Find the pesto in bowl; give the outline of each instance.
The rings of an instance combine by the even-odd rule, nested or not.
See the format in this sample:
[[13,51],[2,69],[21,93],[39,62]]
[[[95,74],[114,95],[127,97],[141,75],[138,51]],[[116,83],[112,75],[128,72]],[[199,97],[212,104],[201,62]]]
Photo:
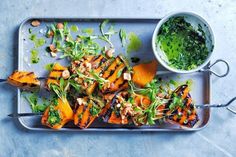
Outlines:
[[213,50],[213,34],[211,30],[208,26],[209,26],[205,21],[198,16],[192,13],[179,13],[173,14],[168,16],[160,21],[157,26],[154,32],[153,37],[153,50],[155,55],[160,63],[169,70],[174,72],[181,73],[186,73],[193,72],[199,70],[205,66],[208,62]]
[[160,48],[165,54],[168,59],[169,63],[170,66],[178,69],[185,70],[189,70],[197,68],[199,65],[203,64],[209,53],[209,52],[206,46],[206,38],[204,33],[200,25],[199,26],[198,30],[195,30],[191,24],[185,21],[184,17],[179,16],[181,17],[175,17],[171,18],[162,25],[158,34],[158,36],[156,42],[160,44]]

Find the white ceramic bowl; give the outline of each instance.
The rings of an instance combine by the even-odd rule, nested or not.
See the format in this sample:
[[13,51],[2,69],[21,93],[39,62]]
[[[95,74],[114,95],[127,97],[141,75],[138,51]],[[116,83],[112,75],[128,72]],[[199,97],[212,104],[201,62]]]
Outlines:
[[[173,72],[178,73],[190,73],[198,71],[204,68],[208,63],[213,52],[214,46],[214,36],[212,31],[209,25],[203,18],[198,15],[194,13],[188,12],[175,12],[177,13],[173,13],[169,14],[160,20],[157,25],[154,31],[152,39],[152,48],[155,56],[161,65],[162,65],[167,69]],[[174,17],[180,17],[178,16],[184,17],[185,20],[189,23],[195,28],[197,29],[199,24],[200,25],[201,25],[203,32],[205,32],[206,38],[206,45],[209,52],[209,53],[203,64],[200,65],[194,69],[188,70],[180,70],[175,68],[168,65],[168,61],[166,57],[164,52],[160,49],[160,45],[158,44],[156,44],[157,36],[162,25],[171,18]]]

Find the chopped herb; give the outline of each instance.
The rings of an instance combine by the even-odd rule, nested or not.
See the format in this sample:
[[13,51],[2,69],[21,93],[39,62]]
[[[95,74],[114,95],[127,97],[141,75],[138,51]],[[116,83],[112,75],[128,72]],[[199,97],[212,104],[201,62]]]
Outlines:
[[52,126],[56,124],[60,124],[61,120],[60,114],[58,110],[55,110],[54,106],[50,106],[48,116],[47,122]]
[[119,35],[121,40],[122,46],[123,47],[127,46],[126,45],[126,41],[127,37],[126,32],[124,29],[120,29]]
[[142,44],[142,43],[139,37],[133,32],[131,32],[131,34],[130,32],[128,36],[129,40],[129,43],[127,49],[127,51],[128,53],[136,51],[136,52],[141,48]]
[[91,110],[89,110],[91,115],[94,116],[98,115],[99,114],[101,109],[98,107],[94,105],[89,109]]
[[72,32],[78,32],[79,29],[78,28],[76,25],[71,25],[70,29],[71,29]]
[[181,109],[184,105],[182,98],[179,96],[178,96],[174,93],[172,97],[171,104],[170,102],[169,108],[170,110],[174,110],[178,107],[181,107]]

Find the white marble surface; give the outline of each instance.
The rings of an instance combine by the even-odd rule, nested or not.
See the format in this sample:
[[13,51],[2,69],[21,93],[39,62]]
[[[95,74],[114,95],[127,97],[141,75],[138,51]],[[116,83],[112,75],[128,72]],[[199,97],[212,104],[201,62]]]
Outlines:
[[[220,109],[216,109],[212,111],[211,119],[209,125],[201,131],[193,133],[143,133],[137,132],[133,133],[99,132],[82,133],[56,132],[33,132],[27,131],[21,128],[10,119],[6,118],[8,114],[14,111],[16,106],[16,93],[14,89],[5,85],[0,85],[0,157],[41,157],[46,156],[55,157],[98,156],[156,156],[170,156],[193,157],[231,157],[236,156],[236,116],[226,110]],[[236,33],[235,29],[236,21],[236,0],[181,0],[177,1],[165,0],[162,1],[146,0],[68,0],[63,1],[33,0],[35,1],[1,0],[0,5],[0,77],[4,78],[8,76],[16,66],[17,42],[17,30],[21,22],[26,18],[32,16],[73,17],[150,17],[159,18],[172,11],[192,11],[204,17],[210,24],[215,34],[216,42],[213,60],[220,58],[227,60],[231,67],[230,74],[224,79],[213,78],[212,97],[212,103],[223,102],[236,95],[235,83],[236,73],[233,68],[236,66]],[[222,71],[219,68],[215,70]]]

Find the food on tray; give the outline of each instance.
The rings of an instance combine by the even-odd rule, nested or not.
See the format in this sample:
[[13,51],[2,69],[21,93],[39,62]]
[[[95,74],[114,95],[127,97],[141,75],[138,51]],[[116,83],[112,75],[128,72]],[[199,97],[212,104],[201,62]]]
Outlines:
[[157,37],[156,46],[157,46],[163,51],[165,56],[163,57],[164,59],[171,67],[182,70],[189,70],[197,68],[199,66],[204,63],[208,56],[210,49],[209,51],[206,45],[206,36],[199,24],[198,29],[194,28],[190,23],[185,20],[183,16],[179,16],[181,17],[173,17],[166,21],[161,27],[158,33]]
[[38,27],[40,25],[40,21],[38,20],[33,20],[31,23],[32,26],[34,27]]
[[34,72],[19,71],[15,71],[8,77],[7,82],[12,85],[25,90],[33,90],[38,89],[40,85],[40,81],[38,80],[36,74],[35,76]]
[[50,88],[49,86],[50,84],[54,84],[59,85],[59,79],[62,78],[67,79],[70,75],[70,74],[67,68],[63,66],[58,63],[55,63],[53,66],[51,71],[50,72],[46,81],[46,84],[45,84],[48,89]]
[[90,97],[77,98],[76,107],[77,108],[74,115],[74,124],[79,126],[81,128],[86,128],[90,126],[97,117],[99,117],[102,112],[102,108],[103,109],[105,105],[104,104],[105,102],[101,99],[93,97],[90,96]]
[[140,86],[144,87],[147,83],[151,82],[156,75],[157,68],[157,64],[158,64],[156,60],[154,60],[149,63],[147,63],[139,64],[133,67],[133,76],[132,78],[133,82]]
[[[158,125],[158,122],[168,122],[177,124],[181,126],[193,127],[198,120],[198,116],[190,95],[188,85],[182,85],[173,91],[163,85],[163,82],[156,78],[157,68],[158,64],[156,60],[131,66],[128,59],[123,55],[114,55],[115,49],[110,39],[112,35],[117,33],[112,24],[106,33],[105,31],[109,21],[105,21],[100,25],[101,35],[92,35],[93,31],[83,31],[86,35],[79,34],[74,40],[71,34],[67,23],[52,24],[46,36],[52,38],[52,43],[49,47],[50,52],[61,54],[60,59],[67,58],[67,66],[63,66],[57,62],[51,64],[49,73],[45,81],[45,87],[50,95],[49,103],[44,112],[40,123],[54,129],[59,129],[67,123],[71,121],[77,126],[82,129],[90,127],[94,121],[98,120],[115,125],[133,125],[137,126],[148,125]],[[19,72],[15,71],[9,78],[9,83],[21,88],[38,87],[40,83],[33,72]],[[125,46],[126,34],[124,30],[120,31],[120,35],[123,46]],[[110,47],[102,47],[95,41],[98,39],[105,41]],[[136,42],[132,44],[139,43],[139,48],[141,40],[132,33],[131,34]],[[30,101],[33,106],[37,105],[37,101],[34,102]]]
[[[196,123],[198,121],[198,117],[196,111],[196,109],[193,104],[192,101],[191,95],[189,93],[189,88],[187,85],[184,85],[180,86],[175,90],[171,96],[172,99],[167,103],[167,107],[171,108],[171,110],[166,112],[169,117],[170,122],[174,122],[184,126],[193,127]],[[175,105],[178,104],[177,106]]]
[[59,129],[65,125],[68,122],[72,120],[73,120],[73,111],[70,106],[68,100],[64,98],[57,98],[59,99],[54,99],[54,102],[53,102],[48,106],[43,115],[41,121],[42,124],[52,128],[55,129]]

